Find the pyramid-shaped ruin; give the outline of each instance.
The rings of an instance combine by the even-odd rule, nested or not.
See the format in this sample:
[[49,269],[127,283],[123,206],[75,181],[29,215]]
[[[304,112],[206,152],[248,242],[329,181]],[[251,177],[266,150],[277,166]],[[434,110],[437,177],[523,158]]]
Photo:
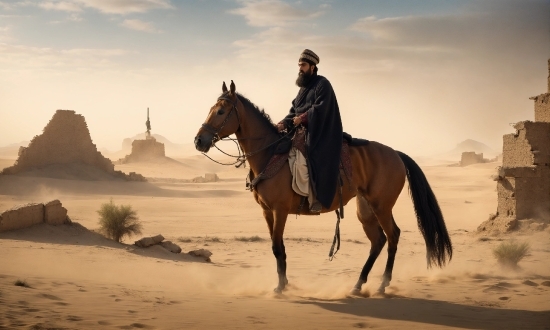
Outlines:
[[42,134],[34,137],[27,147],[20,147],[18,158],[14,165],[3,170],[0,174],[17,174],[53,166],[67,166],[85,166],[95,169],[118,178],[130,180],[140,179],[141,176],[135,174],[128,176],[119,171],[115,171],[113,163],[99,152],[95,144],[93,143],[84,117],[71,110],[57,110],[50,121],[45,127]]

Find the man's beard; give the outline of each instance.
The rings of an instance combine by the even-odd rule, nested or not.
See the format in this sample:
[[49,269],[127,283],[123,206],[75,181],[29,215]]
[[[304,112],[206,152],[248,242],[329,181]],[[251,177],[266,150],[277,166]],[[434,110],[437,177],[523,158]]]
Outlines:
[[310,82],[313,75],[312,73],[308,72],[304,72],[300,71],[296,80],[296,85],[299,87],[306,87],[309,83]]

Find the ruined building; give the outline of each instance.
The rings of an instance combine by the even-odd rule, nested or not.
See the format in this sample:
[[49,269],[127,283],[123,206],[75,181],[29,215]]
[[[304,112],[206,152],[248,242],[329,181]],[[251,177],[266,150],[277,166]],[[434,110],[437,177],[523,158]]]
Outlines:
[[497,182],[498,204],[496,216],[483,223],[478,229],[482,231],[488,229],[490,225],[501,227],[502,230],[513,230],[521,219],[550,219],[550,58],[548,64],[549,73],[548,78],[548,92],[531,98],[535,103],[535,121],[525,121],[519,122],[514,125],[516,133],[504,135],[503,140],[503,164],[498,170]]
[[27,147],[20,147],[18,158],[16,162],[13,166],[3,170],[3,174],[15,174],[33,169],[46,167],[50,165],[62,164],[79,163],[93,166],[109,173],[114,173],[114,166],[111,161],[103,156],[97,149],[90,136],[88,128],[84,117],[71,110],[57,110],[51,120],[45,127],[42,134],[34,137]]
[[149,117],[149,108],[147,108],[147,117],[146,126],[147,130],[144,140],[137,140],[137,139],[132,142],[132,150],[130,155],[125,156],[125,158],[119,160],[119,163],[125,164],[126,163],[144,161],[159,158],[165,158],[165,146],[163,143],[157,142],[155,138],[150,134],[151,128],[151,123]]
[[461,156],[460,166],[466,166],[474,164],[483,163],[487,161],[489,161],[483,158],[483,153],[476,154],[475,152],[463,152]]
[[1,171],[0,174],[16,174],[48,168],[55,168],[58,173],[63,171],[70,172],[77,178],[81,177],[87,179],[84,169],[93,169],[106,174],[106,177],[141,181],[145,180],[142,176],[134,173],[129,176],[119,171],[115,171],[113,163],[99,152],[93,143],[84,117],[71,110],[57,110],[50,121],[45,127],[42,134],[34,137],[27,147],[20,147],[18,158],[14,165]]

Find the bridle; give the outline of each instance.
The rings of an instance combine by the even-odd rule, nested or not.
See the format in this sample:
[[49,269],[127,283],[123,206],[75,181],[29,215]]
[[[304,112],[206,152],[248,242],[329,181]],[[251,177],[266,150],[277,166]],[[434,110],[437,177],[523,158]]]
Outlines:
[[[286,134],[275,141],[263,147],[258,150],[247,153],[244,152],[237,140],[246,140],[244,139],[237,139],[228,137],[224,138],[219,137],[219,133],[227,123],[234,109],[237,117],[238,125],[236,132],[241,128],[241,122],[237,108],[237,104],[238,103],[223,95],[217,99],[217,103],[221,100],[229,102],[232,106],[226,117],[218,128],[206,123],[201,124],[203,128],[214,135],[212,142],[212,146],[214,147],[224,154],[235,159],[234,163],[222,163],[212,158],[202,151],[202,154],[211,160],[221,165],[234,165],[238,168],[244,164],[249,157],[254,155],[269,148],[294,133],[294,129],[289,130]],[[239,155],[232,155],[225,152],[216,146],[216,142],[221,140],[224,141],[228,140],[233,141],[237,146]]]
[[239,127],[238,125],[237,132],[240,128],[240,118],[237,109],[237,104],[227,97],[222,95],[217,100],[217,102],[221,101],[225,101],[229,102],[232,106],[228,113],[226,117],[218,128],[216,128],[209,124],[205,123],[202,124],[202,127],[206,130],[214,135],[212,143],[213,146],[218,141],[222,139],[219,135],[219,133],[224,127],[227,123],[230,118],[233,111],[234,109],[236,114],[238,122]]

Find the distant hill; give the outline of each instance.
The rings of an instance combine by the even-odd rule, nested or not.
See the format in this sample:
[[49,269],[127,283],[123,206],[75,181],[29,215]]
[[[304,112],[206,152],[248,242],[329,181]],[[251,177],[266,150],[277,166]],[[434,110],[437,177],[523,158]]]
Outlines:
[[21,146],[26,147],[29,145],[30,141],[22,141],[22,142],[11,144],[4,147],[0,147],[0,158],[12,158],[16,159],[18,155],[19,150]]
[[434,156],[437,158],[451,160],[455,161],[459,161],[463,152],[470,152],[483,153],[484,158],[493,158],[499,155],[501,152],[495,150],[483,143],[472,139],[467,139],[457,144],[453,149],[441,154]]
[[456,147],[449,152],[452,153],[460,153],[469,151],[473,151],[477,153],[495,153],[497,152],[485,144],[481,142],[470,139],[466,139],[468,140],[463,141],[456,145]]

